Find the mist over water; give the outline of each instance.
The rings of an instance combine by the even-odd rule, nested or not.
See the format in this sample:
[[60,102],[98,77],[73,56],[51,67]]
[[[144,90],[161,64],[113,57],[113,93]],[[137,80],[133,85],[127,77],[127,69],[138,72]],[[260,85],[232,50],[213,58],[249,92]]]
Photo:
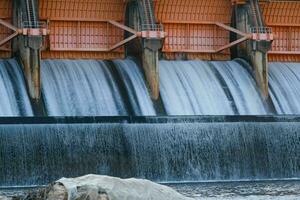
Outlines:
[[13,59],[7,60],[0,60],[0,116],[32,116],[33,114],[29,98],[27,93],[24,79],[22,71],[17,61]]

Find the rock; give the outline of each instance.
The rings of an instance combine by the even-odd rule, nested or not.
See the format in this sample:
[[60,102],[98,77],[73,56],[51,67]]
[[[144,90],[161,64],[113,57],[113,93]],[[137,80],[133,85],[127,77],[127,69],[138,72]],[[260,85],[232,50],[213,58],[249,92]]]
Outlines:
[[63,184],[59,183],[56,183],[52,184],[49,188],[48,186],[48,191],[46,192],[47,194],[47,198],[45,199],[49,199],[66,200],[68,196],[68,195],[67,191]]
[[0,200],[10,200],[12,199],[4,196],[0,196]]
[[50,200],[189,200],[190,198],[185,197],[180,194],[174,190],[166,186],[160,185],[147,180],[133,179],[123,179],[105,176],[95,175],[88,175],[83,177],[75,178],[64,178],[59,180],[50,186],[46,190],[46,195],[45,199]]

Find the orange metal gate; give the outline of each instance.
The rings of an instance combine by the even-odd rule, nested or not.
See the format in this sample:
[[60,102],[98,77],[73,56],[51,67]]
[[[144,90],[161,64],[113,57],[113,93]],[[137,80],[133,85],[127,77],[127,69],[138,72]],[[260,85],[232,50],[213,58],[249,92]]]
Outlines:
[[124,20],[125,5],[124,0],[60,0],[40,0],[39,3],[40,20],[48,22],[48,27],[50,30],[50,35],[46,43],[46,49],[42,53],[42,58],[82,58],[107,59],[122,58],[124,55],[124,48],[118,48],[110,52],[106,51],[108,49],[112,46],[123,40],[124,36],[124,31],[110,23],[109,20],[116,21],[122,23]]
[[231,21],[231,1],[227,0],[154,0],[155,4],[155,11],[158,22],[164,24],[164,29],[167,35],[163,49],[163,51],[168,58],[174,58],[176,53],[184,52],[188,54],[188,59],[196,58],[200,58],[208,60],[214,59],[217,60],[230,59],[230,55],[229,50],[222,51],[221,53],[215,53],[215,50],[220,48],[230,42],[229,32],[216,25],[217,22],[230,25]]
[[[12,18],[12,9],[11,11],[12,5],[12,1],[10,0],[0,0],[0,19],[10,22],[11,22]],[[0,58],[6,58],[10,57],[11,45],[11,43],[9,42],[1,46],[0,47]],[[0,25],[0,41],[5,39],[6,38],[11,34],[11,30],[4,26]]]
[[261,3],[262,12],[267,26],[272,27],[274,38],[272,49],[269,53],[269,61],[300,61],[300,2],[294,1],[280,1],[273,1]]

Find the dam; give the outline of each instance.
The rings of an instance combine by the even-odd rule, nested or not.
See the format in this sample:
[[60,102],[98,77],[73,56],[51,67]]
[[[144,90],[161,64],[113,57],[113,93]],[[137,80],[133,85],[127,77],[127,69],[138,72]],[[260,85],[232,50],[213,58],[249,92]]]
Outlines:
[[128,178],[132,177],[149,179],[158,182],[179,182],[269,180],[292,180],[300,178],[300,11],[300,1],[228,0],[197,1],[147,0],[85,0],[28,0],[1,0],[0,8],[0,187],[16,187],[44,185],[61,177],[73,177],[88,174],[100,174]]

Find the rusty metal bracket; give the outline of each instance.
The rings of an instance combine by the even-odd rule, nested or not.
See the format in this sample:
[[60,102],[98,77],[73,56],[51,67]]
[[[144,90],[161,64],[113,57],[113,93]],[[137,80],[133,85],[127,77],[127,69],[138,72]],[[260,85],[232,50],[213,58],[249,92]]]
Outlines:
[[151,29],[139,31],[139,32],[133,29],[115,21],[109,20],[108,22],[113,25],[117,27],[133,34],[133,35],[129,37],[118,43],[110,48],[109,47],[109,51],[112,51],[125,44],[134,39],[138,37],[142,38],[153,39],[161,39],[165,38],[166,34],[162,29]]
[[7,37],[0,41],[0,46],[1,46],[8,42],[14,38],[19,35],[34,36],[45,36],[49,33],[47,29],[48,28],[18,28],[7,22],[2,19],[0,19],[0,25],[2,25],[13,31],[13,33]]
[[232,27],[225,25],[226,24],[216,22],[215,25],[216,25],[224,29],[237,34],[238,35],[242,36],[243,37],[226,45],[216,50],[215,52],[218,53],[224,50],[239,44],[243,42],[248,40],[259,41],[272,41],[274,38],[272,33],[272,29],[267,27],[251,28],[251,33],[245,33],[238,30]]
[[113,20],[102,20],[97,22],[102,22],[110,24],[116,27],[132,34],[131,36],[117,43],[112,45],[105,48],[68,48],[62,47],[64,48],[58,47],[54,47],[54,48],[50,46],[50,50],[53,51],[85,51],[104,52],[110,52],[115,50],[119,48],[129,42],[137,38],[158,39],[163,38],[166,36],[165,32],[164,32],[160,30],[153,30],[137,31],[123,24]]
[[18,35],[19,35],[19,30],[15,27],[2,19],[0,19],[0,24],[4,26],[13,31],[14,31],[13,34],[12,34],[5,38],[1,41],[0,42],[0,46],[1,46],[8,42],[14,38]]
[[[274,39],[271,28],[266,28],[264,27],[260,29],[251,29],[251,33],[246,33],[220,22],[206,22],[202,24],[209,25],[214,25],[230,32],[236,33],[238,35],[242,37],[221,47],[216,49],[203,49],[199,50],[189,49],[165,49],[164,52],[183,53],[219,53],[225,50],[241,43],[248,40],[259,41],[271,41]],[[265,29],[265,32],[260,31]],[[201,24],[203,23],[198,23]]]
[[239,39],[230,43],[227,45],[223,46],[220,48],[216,50],[215,49],[215,53],[218,53],[224,50],[239,44],[243,42],[252,38],[252,34],[245,33],[238,30],[232,27],[226,25],[222,23],[217,22],[214,24],[222,28],[231,32],[233,32],[237,34],[238,35],[242,36],[243,37]]

